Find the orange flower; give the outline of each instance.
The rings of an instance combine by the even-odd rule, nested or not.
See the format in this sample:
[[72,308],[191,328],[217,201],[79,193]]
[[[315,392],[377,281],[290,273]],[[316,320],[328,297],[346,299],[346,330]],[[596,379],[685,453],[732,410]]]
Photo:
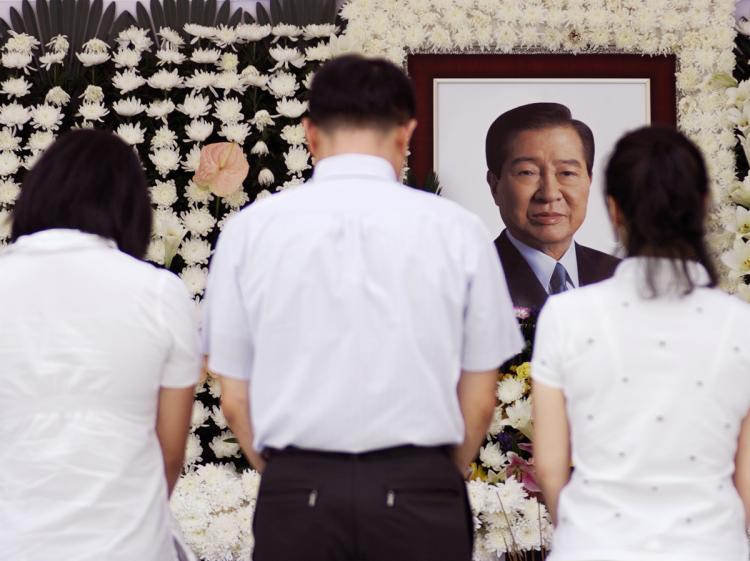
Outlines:
[[234,193],[240,189],[249,172],[249,164],[240,146],[235,143],[224,142],[210,144],[202,147],[199,166],[193,178],[194,183],[202,188],[206,188],[219,197],[225,197]]

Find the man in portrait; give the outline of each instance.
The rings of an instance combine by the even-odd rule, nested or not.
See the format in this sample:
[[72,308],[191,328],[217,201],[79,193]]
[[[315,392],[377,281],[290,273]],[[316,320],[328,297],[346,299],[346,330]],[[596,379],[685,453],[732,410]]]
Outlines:
[[503,267],[514,306],[540,309],[549,295],[603,280],[611,276],[619,260],[611,255],[575,243],[574,236],[585,219],[592,175],[595,148],[593,135],[588,125],[574,119],[566,106],[556,103],[534,103],[514,108],[500,115],[489,128],[486,139],[487,181],[506,228],[494,242]]

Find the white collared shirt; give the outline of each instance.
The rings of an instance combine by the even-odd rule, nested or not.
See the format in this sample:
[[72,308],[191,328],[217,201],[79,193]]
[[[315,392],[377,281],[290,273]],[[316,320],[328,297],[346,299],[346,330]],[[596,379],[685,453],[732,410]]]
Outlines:
[[53,229],[21,237],[0,256],[0,471],[0,559],[137,559],[143,561],[175,561],[162,454],[155,430],[160,388],[188,388],[197,382],[201,366],[194,306],[182,281],[177,276],[119,252],[112,241],[74,230]]
[[251,411],[257,449],[293,446],[354,453],[407,444],[426,445],[458,444],[464,438],[464,426],[455,389],[461,372],[493,369],[521,350],[523,345],[496,251],[479,219],[452,202],[400,185],[390,164],[381,158],[350,154],[320,160],[310,183],[251,205],[228,223],[220,238],[211,266],[205,303],[204,342],[212,372],[250,381]]
[[[550,283],[554,269],[558,261],[546,254],[520,241],[511,234],[510,230],[506,230],[509,239],[514,246],[522,255],[545,290],[549,293],[549,289]],[[574,241],[559,261],[565,268],[568,274],[568,279],[566,282],[569,289],[576,288],[580,285],[579,281],[577,257],[575,245]]]
[[[750,350],[747,337],[750,306],[716,289],[700,288],[683,297],[644,298],[641,294],[644,258],[623,260],[612,279],[550,297],[541,313],[537,328],[532,369],[534,381],[563,390],[570,426],[574,472],[561,495],[550,561],[634,560],[645,561],[747,561],[748,553],[743,506],[732,479],[740,425],[750,409]],[[672,276],[668,260],[660,260],[662,266],[655,278],[666,286]],[[694,263],[690,271],[697,283],[706,284],[707,273]]]

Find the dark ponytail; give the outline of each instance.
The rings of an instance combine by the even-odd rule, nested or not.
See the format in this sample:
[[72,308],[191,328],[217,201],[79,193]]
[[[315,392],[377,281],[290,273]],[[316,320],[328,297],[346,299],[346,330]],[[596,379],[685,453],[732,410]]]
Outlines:
[[[627,134],[618,141],[606,171],[606,195],[612,198],[621,210],[624,219],[626,232],[625,248],[628,256],[662,257],[671,259],[672,281],[668,290],[678,289],[682,294],[689,294],[696,286],[696,280],[691,276],[689,266],[691,261],[701,263],[708,272],[711,287],[717,284],[716,272],[708,254],[704,238],[707,200],[709,189],[707,170],[699,149],[679,131],[664,127],[645,127]],[[645,281],[649,296],[656,297],[665,292],[665,287],[657,282],[658,268],[666,266],[664,260],[648,259],[646,263]]]

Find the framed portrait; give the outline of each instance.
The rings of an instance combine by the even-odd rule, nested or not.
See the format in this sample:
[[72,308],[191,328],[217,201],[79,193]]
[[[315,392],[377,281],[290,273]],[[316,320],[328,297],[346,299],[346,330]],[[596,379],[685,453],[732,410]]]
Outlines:
[[[503,254],[520,251],[531,266],[534,262],[533,249],[547,250],[545,235],[563,228],[560,216],[568,213],[568,230],[572,236],[565,247],[576,247],[577,263],[565,269],[565,280],[571,288],[607,278],[614,268],[617,242],[609,221],[603,192],[605,166],[616,143],[625,132],[650,124],[676,125],[675,57],[614,54],[560,55],[518,54],[457,55],[417,54],[408,58],[408,70],[416,87],[418,125],[412,143],[410,165],[418,181],[434,170],[439,178],[442,196],[452,199],[480,217],[496,242],[509,283],[524,263]],[[550,270],[546,276],[532,266],[540,283],[537,297],[515,299],[514,286],[510,287],[515,304],[540,307],[550,289]],[[564,150],[542,165],[529,150],[547,154],[555,141],[554,129],[563,129]],[[533,275],[517,279],[519,288],[532,285]],[[527,189],[534,176],[538,187],[536,195]],[[552,160],[575,164],[578,168],[552,164]],[[516,146],[522,141],[534,143],[535,149]],[[574,185],[572,177],[578,173],[580,187]],[[585,260],[597,263],[592,273]],[[542,200],[556,196],[560,204]],[[514,200],[516,185],[520,194]]]
[[457,202],[479,216],[495,238],[505,227],[487,182],[486,140],[489,127],[497,117],[514,108],[538,102],[558,103],[568,108],[573,118],[588,125],[593,133],[595,144],[594,158],[586,217],[575,238],[577,242],[608,253],[615,251],[616,243],[606,213],[603,192],[604,169],[618,138],[626,132],[651,123],[676,126],[675,56],[644,57],[637,55],[543,55],[533,54],[452,55],[418,54],[409,57],[408,68],[415,85],[419,124],[414,136],[410,166],[420,180],[433,170],[440,180],[442,195]]

